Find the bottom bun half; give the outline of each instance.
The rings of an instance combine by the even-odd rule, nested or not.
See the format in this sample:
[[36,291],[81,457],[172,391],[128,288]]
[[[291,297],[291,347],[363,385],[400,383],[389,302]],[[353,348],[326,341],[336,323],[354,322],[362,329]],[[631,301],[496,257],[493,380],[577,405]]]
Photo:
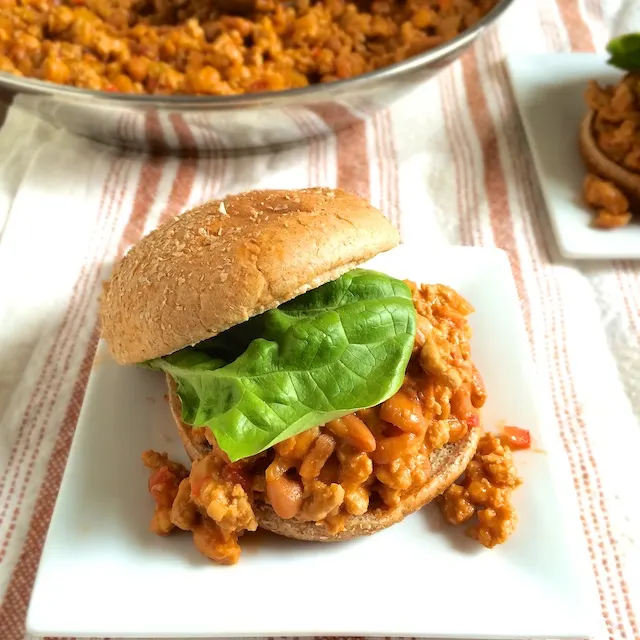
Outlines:
[[[455,443],[447,445],[431,454],[430,459],[432,473],[427,482],[417,490],[405,496],[399,505],[393,509],[377,509],[358,516],[349,516],[345,523],[344,530],[336,534],[331,534],[320,524],[292,519],[286,520],[277,516],[269,504],[259,500],[254,503],[254,512],[260,528],[290,538],[307,541],[330,542],[350,539],[375,533],[399,522],[407,516],[421,508],[443,493],[465,470],[476,451],[483,428],[479,426],[470,429],[465,437]],[[192,461],[198,459],[211,452],[210,446],[193,442],[189,433],[190,427],[181,420],[181,402],[176,392],[176,384],[168,375],[169,402],[179,435],[186,452]]]

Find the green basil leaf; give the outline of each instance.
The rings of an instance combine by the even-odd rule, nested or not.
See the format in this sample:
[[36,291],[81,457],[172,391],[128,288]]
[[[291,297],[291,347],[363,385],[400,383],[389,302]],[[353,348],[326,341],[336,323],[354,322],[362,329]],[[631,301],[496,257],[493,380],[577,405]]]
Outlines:
[[219,445],[233,461],[256,454],[287,438],[356,410],[380,403],[395,393],[401,385],[414,342],[416,317],[409,288],[402,282],[380,273],[358,269],[198,345],[146,363],[152,368],[164,371],[174,378],[181,401],[184,422],[197,427],[206,426],[212,429]]
[[631,33],[611,40],[607,46],[607,50],[610,55],[609,64],[626,71],[636,71],[640,70],[640,33]]

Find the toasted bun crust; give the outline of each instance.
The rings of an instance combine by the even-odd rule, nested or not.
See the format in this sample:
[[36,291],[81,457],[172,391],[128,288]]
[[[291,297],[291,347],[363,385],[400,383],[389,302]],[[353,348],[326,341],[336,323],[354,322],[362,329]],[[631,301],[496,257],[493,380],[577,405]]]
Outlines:
[[182,214],[146,236],[120,261],[104,287],[101,309],[102,332],[115,359],[122,364],[136,363],[168,354],[206,339],[339,276],[379,253],[398,245],[398,233],[382,214],[360,197],[338,190],[316,188],[293,191],[253,191],[206,203]]
[[177,394],[177,387],[175,381],[169,374],[165,374],[168,387],[168,399],[172,415],[176,424],[177,430],[183,446],[191,461],[197,460],[210,452],[210,448],[204,444],[200,446],[189,437],[189,429],[191,428],[182,421],[182,410],[180,398]]
[[[345,529],[334,535],[329,534],[324,527],[312,522],[303,522],[295,520],[285,520],[276,515],[270,505],[259,501],[253,506],[259,526],[264,529],[283,536],[301,540],[325,542],[339,541],[372,534],[399,522],[407,516],[423,507],[445,491],[465,470],[476,451],[482,431],[480,426],[470,429],[465,438],[432,453],[430,459],[432,474],[426,484],[413,493],[405,497],[399,506],[392,510],[368,512],[360,516],[349,516],[345,523]],[[210,449],[205,446],[201,447],[191,441],[188,434],[189,426],[184,424],[181,419],[181,403],[176,393],[175,382],[167,375],[170,405],[182,443],[191,460],[195,460],[209,453]]]
[[609,159],[600,149],[593,134],[593,121],[595,117],[595,111],[589,111],[582,120],[579,139],[581,155],[588,170],[601,178],[612,182],[622,190],[629,200],[632,208],[637,212],[640,208],[640,174],[628,170]]

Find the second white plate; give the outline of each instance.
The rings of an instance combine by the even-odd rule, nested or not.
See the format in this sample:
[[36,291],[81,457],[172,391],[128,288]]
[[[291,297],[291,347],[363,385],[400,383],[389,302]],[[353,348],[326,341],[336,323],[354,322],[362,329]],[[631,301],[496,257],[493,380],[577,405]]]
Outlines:
[[600,230],[590,226],[593,214],[582,200],[582,186],[586,171],[579,153],[578,144],[579,125],[587,109],[583,97],[588,81],[594,79],[602,83],[615,83],[623,73],[606,64],[606,57],[597,54],[559,53],[554,54],[518,55],[507,59],[512,84],[547,206],[552,225],[560,251],[565,257],[583,259],[640,259],[640,221],[637,216],[627,227],[610,230]]

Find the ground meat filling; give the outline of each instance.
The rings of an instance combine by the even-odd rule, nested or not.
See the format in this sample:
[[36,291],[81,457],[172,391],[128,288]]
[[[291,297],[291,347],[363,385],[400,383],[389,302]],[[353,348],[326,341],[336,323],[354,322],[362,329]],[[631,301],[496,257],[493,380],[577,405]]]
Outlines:
[[515,467],[511,450],[495,434],[487,433],[482,436],[477,451],[462,478],[446,490],[442,497],[440,505],[445,518],[449,523],[456,525],[469,521],[476,514],[478,520],[467,529],[467,533],[486,547],[491,548],[506,541],[516,528],[517,514],[511,502],[511,495],[514,489],[521,484]]
[[593,226],[603,229],[611,229],[627,225],[631,221],[632,215],[629,209],[629,201],[621,189],[612,182],[601,178],[589,172],[585,178],[583,185],[583,192],[585,201],[595,212],[596,216],[593,221]]
[[[618,84],[604,87],[593,81],[589,84],[585,96],[585,100],[588,106],[595,114],[593,125],[593,135],[598,146],[604,155],[617,164],[629,171],[640,174],[640,73],[627,73]],[[593,174],[588,174],[584,181],[583,192],[585,200],[596,212],[594,225],[601,228],[613,228],[623,226],[630,222],[632,215],[629,209],[629,202],[625,194],[613,183]]]
[[155,510],[150,527],[153,532],[159,535],[167,535],[172,531],[175,525],[172,521],[172,506],[177,497],[182,480],[188,478],[190,472],[182,465],[171,461],[166,454],[160,454],[154,451],[146,451],[142,457],[144,465],[152,470],[148,483],[148,488],[156,504]]
[[133,93],[227,95],[291,89],[349,78],[405,59],[444,43],[475,24],[495,6],[498,0],[379,0],[358,4],[344,0],[123,0],[1,0],[0,5],[0,71],[88,89]]
[[246,490],[246,478],[232,465],[226,465],[222,459],[213,455],[209,455],[193,463],[190,474],[183,465],[170,461],[166,455],[147,450],[143,455],[143,464],[153,470],[149,480],[149,490],[156,503],[156,509],[151,522],[151,530],[158,535],[168,535],[175,527],[192,532],[194,543],[201,553],[220,564],[235,564],[241,555],[237,536],[245,531],[255,531],[257,526],[250,498],[250,489]]
[[[208,441],[212,452],[193,464],[190,476],[158,454],[148,452],[145,456],[158,462],[150,467],[170,470],[176,478],[152,491],[158,505],[154,522],[161,519],[165,525],[162,530],[152,526],[157,533],[167,533],[166,520],[181,529],[193,531],[195,544],[205,555],[219,562],[235,562],[239,554],[238,536],[257,527],[252,505],[257,501],[268,503],[279,517],[317,523],[333,535],[344,529],[346,519],[379,509],[386,510],[396,507],[404,497],[422,487],[430,476],[429,453],[465,437],[469,429],[479,425],[479,410],[486,398],[483,382],[470,359],[470,329],[466,316],[474,310],[461,296],[446,286],[410,284],[417,313],[417,328],[414,348],[401,390],[380,405],[351,414],[283,441],[258,456],[232,464],[216,445],[209,429],[193,429],[190,436],[201,444]],[[168,513],[167,505],[171,496],[174,503]]]

